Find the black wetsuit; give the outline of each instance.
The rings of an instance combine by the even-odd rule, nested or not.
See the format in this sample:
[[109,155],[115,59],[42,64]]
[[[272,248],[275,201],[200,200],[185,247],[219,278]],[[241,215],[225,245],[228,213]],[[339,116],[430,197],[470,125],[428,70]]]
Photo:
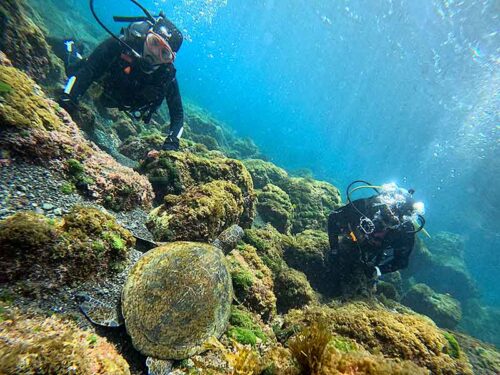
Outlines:
[[368,198],[357,200],[331,213],[328,222],[328,232],[331,250],[329,261],[338,281],[341,294],[357,294],[361,289],[366,288],[368,282],[373,279],[377,266],[382,274],[396,271],[407,267],[410,255],[413,249],[415,238],[413,224],[408,221],[394,229],[390,229],[382,220],[373,220],[375,227],[369,236],[360,229],[360,221],[362,217],[352,204],[360,211],[372,219],[381,207],[374,204],[377,196]]
[[166,99],[170,117],[170,133],[176,137],[180,137],[184,119],[183,106],[177,80],[175,67],[172,63],[162,65],[150,74],[145,73],[141,68],[137,59],[131,56],[120,43],[113,38],[109,38],[98,46],[88,58],[80,63],[75,69],[68,71],[68,76],[77,78],[67,94],[76,102],[79,97],[84,94],[93,81],[99,81],[103,87],[103,93],[101,97],[101,102],[105,107],[118,108],[133,114],[137,112],[141,113],[141,118],[148,123],[153,113],[162,103]]

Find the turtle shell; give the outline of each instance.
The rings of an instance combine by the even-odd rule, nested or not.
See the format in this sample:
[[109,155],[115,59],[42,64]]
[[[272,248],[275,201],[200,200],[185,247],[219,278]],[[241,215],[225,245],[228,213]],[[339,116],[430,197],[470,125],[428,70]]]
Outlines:
[[221,250],[209,244],[189,242],[173,242],[150,251],[142,256],[131,270],[122,292],[122,311],[127,331],[131,337],[134,347],[144,355],[160,359],[183,359],[201,353],[204,349],[204,344],[211,336],[220,337],[227,327],[233,295],[232,283],[228,265]]

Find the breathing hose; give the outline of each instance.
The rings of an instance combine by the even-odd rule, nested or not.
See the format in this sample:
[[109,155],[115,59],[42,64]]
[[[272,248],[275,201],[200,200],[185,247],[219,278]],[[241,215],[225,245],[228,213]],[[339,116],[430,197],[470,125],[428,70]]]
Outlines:
[[[94,17],[99,25],[112,37],[116,40],[122,45],[131,51],[131,52],[135,57],[140,58],[141,54],[136,51],[136,50],[123,40],[118,37],[110,30],[104,24],[97,15],[95,11],[94,4],[94,0],[90,0],[89,5],[91,12]],[[140,8],[146,15],[148,19],[154,21],[154,19],[148,11],[141,5],[135,0],[130,1]]]

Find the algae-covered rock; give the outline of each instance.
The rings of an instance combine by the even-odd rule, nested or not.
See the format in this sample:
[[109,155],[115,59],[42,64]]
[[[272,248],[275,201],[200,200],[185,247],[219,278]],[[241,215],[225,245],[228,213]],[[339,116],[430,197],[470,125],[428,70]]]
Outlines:
[[493,344],[500,348],[500,309],[492,306],[485,306],[481,304],[480,300],[476,299],[470,299],[462,304],[463,310],[463,318],[459,326],[460,330],[465,332],[479,339]]
[[195,154],[191,152],[179,152],[161,152],[157,158],[153,159],[146,159],[141,165],[140,170],[149,178],[152,183],[158,198],[162,198],[165,194],[179,194],[192,187],[197,186],[213,181],[218,180],[230,182],[237,186],[241,191],[244,202],[240,205],[244,210],[244,214],[241,218],[240,225],[247,228],[252,222],[255,215],[255,194],[253,188],[253,183],[249,173],[240,161],[224,157],[217,154]]
[[26,4],[24,0],[3,0],[0,6],[0,45],[3,52],[7,54],[15,67],[23,70],[26,72],[39,83],[52,84],[62,82],[64,75],[64,68],[62,63],[52,52],[41,29],[28,16],[26,9]]
[[288,174],[284,169],[280,168],[273,164],[273,163],[258,159],[249,159],[242,161],[250,173],[255,187],[257,189],[263,189],[266,185],[271,184],[281,187],[285,185],[285,184],[288,179]]
[[204,110],[191,104],[185,105],[185,137],[193,141],[204,145],[210,150],[218,150],[224,152],[224,154],[232,158],[242,159],[259,157],[260,153],[258,148],[250,138],[241,138],[236,136],[233,131],[224,124],[214,118]]
[[303,307],[303,306],[316,303],[318,299],[307,278],[303,273],[292,268],[284,266],[274,275],[275,293],[277,300],[277,308],[279,313],[285,313],[291,309],[295,309]]
[[65,111],[54,102],[46,98],[42,90],[38,88],[32,80],[16,68],[0,66],[0,80],[9,85],[13,89],[1,97],[4,99],[0,106],[0,148],[9,152],[14,157],[41,164],[62,173],[69,173],[68,162],[71,158],[82,164],[85,173],[88,178],[86,183],[81,191],[105,206],[117,210],[125,210],[139,207],[150,208],[153,196],[152,187],[145,177],[140,175],[129,168],[123,166],[86,139]]
[[212,241],[225,229],[234,224],[240,223],[244,214],[243,209],[243,199],[241,191],[238,187],[230,182],[222,181],[214,181],[203,185],[193,187],[181,195],[169,195],[165,197],[165,203],[152,211],[149,216],[147,225],[155,238],[160,241],[190,240],[195,241]]
[[233,293],[229,268],[224,256],[220,250],[208,244],[187,242],[175,242],[149,251],[134,265],[125,284],[122,295],[122,310],[127,330],[136,349],[145,355],[161,359],[183,359],[202,352],[204,343],[212,336],[219,337],[226,329],[231,309]]
[[268,328],[255,316],[243,308],[232,306],[231,312],[227,334],[227,336],[235,340],[241,344],[254,346],[260,342],[265,342],[269,341],[269,336],[264,332]]
[[277,186],[272,184],[267,184],[262,190],[257,193],[257,197],[258,201],[257,206],[257,210],[264,222],[269,223],[282,233],[288,233],[291,226],[291,220],[293,216],[294,208],[287,193]]
[[438,293],[449,294],[463,303],[468,299],[478,297],[478,291],[475,283],[467,269],[463,257],[463,239],[459,236],[444,232],[434,235],[432,240],[428,240],[424,241],[420,240],[416,242],[414,250],[410,257],[408,268],[401,273],[407,277],[413,277],[417,282],[427,284]]
[[271,270],[275,274],[278,270],[286,265],[283,259],[284,253],[284,242],[286,237],[281,234],[271,225],[266,225],[265,227],[245,230],[244,241],[245,242],[255,247],[259,256],[263,261]]
[[459,302],[450,296],[441,294],[435,292],[428,286],[424,284],[416,284],[406,293],[401,302],[415,311],[429,316],[438,326],[451,329],[455,328],[462,318],[462,310]]
[[285,249],[284,258],[289,266],[305,273],[312,286],[322,293],[330,294],[331,284],[329,277],[330,269],[327,260],[327,256],[330,249],[328,237],[326,231],[310,230],[306,230],[294,236],[289,236],[285,242]]
[[9,86],[11,91],[2,96],[3,100],[0,110],[0,117],[1,129],[7,126],[24,129],[35,128],[33,129],[55,130],[62,127],[62,123],[56,114],[52,106],[51,102],[47,100],[40,88],[38,88],[32,80],[19,70],[13,67],[0,66],[0,81]]
[[257,254],[256,249],[250,245],[242,245],[230,253],[227,257],[230,267],[232,280],[236,298],[241,303],[251,311],[260,315],[263,320],[267,321],[273,318],[276,313],[276,298],[273,291],[274,288],[273,275],[271,271],[264,263]]
[[0,359],[0,374],[63,374],[70,373],[80,375],[105,375],[109,374],[124,375],[130,374],[129,365],[117,351],[114,346],[101,337],[88,331],[81,330],[73,323],[64,321],[55,315],[48,318],[31,314],[23,314],[17,311],[6,311],[2,310],[0,317]]
[[140,161],[146,158],[149,151],[154,150],[160,150],[164,142],[165,137],[159,133],[154,133],[145,135],[137,136],[132,136],[126,139],[120,147],[119,150],[122,154],[128,157],[133,160]]
[[0,222],[0,282],[6,282],[29,278],[33,280],[51,280],[55,286],[62,283],[70,283],[76,280],[84,280],[105,275],[107,273],[121,270],[126,262],[128,251],[134,244],[135,240],[130,232],[119,226],[114,218],[110,215],[93,208],[81,207],[76,207],[61,220],[48,219],[42,215],[29,212],[16,214]]
[[497,375],[500,368],[500,351],[495,346],[487,344],[469,336],[455,332],[452,334],[460,347],[460,350],[466,354],[471,364],[475,374],[488,375]]
[[256,229],[249,229],[245,231],[244,241],[256,248],[257,253],[264,263],[272,272],[274,283],[274,294],[276,295],[278,312],[282,313],[294,308],[299,308],[308,304],[317,302],[317,297],[306,276],[301,272],[289,267],[283,258],[284,254],[284,247],[288,237],[283,235],[270,225],[265,226],[267,227]]
[[[352,302],[336,307],[314,307],[302,310],[293,310],[286,315],[282,329],[284,333],[299,331],[310,322],[323,321],[333,335],[352,340],[369,352],[382,354],[387,358],[412,361],[417,365],[428,369],[434,374],[473,374],[470,365],[465,357],[455,358],[449,355],[448,340],[444,337],[444,332],[437,328],[429,319],[412,313],[403,309],[389,310],[377,304],[370,304],[362,302]],[[286,333],[281,339],[287,339]]]
[[340,206],[341,201],[340,194],[337,188],[327,182],[304,178],[293,177],[287,180],[284,186],[279,185],[283,190],[287,192],[295,209],[295,213],[292,222],[292,233],[298,233],[308,229],[326,230],[329,213]]

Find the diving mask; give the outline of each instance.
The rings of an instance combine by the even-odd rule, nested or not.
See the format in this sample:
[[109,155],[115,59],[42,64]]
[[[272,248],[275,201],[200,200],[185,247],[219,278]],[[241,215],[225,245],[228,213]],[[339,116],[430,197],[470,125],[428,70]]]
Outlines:
[[175,59],[176,55],[166,40],[161,36],[153,31],[149,31],[147,35],[145,40],[144,51],[143,55],[151,64],[156,65],[172,63]]

